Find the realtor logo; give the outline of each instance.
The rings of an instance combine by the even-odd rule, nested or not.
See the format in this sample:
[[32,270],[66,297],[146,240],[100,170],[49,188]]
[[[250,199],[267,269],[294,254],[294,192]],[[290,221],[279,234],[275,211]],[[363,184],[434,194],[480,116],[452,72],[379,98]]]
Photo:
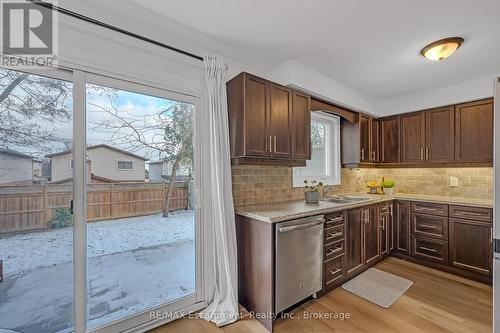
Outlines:
[[53,66],[56,59],[57,34],[56,19],[57,13],[49,8],[46,8],[39,5],[21,0],[1,0],[2,58],[2,65],[8,67],[34,67]]

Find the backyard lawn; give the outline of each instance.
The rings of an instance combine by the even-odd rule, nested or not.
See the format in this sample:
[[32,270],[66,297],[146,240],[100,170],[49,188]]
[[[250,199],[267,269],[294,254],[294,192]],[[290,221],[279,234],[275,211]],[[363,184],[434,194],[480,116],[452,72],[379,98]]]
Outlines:
[[[190,293],[194,292],[195,278],[194,212],[189,210],[170,213],[168,218],[157,215],[91,223],[87,224],[89,313],[90,327],[95,327],[100,324],[151,308]],[[4,263],[4,282],[0,283],[0,329],[14,329],[24,333],[53,332],[72,328],[72,285],[73,227],[67,227],[0,238],[0,258]]]

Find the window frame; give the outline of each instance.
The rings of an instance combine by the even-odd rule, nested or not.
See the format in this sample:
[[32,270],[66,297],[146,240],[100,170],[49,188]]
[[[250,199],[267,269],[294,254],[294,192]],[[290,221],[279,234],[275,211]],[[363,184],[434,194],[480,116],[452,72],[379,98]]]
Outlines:
[[[119,171],[130,171],[134,170],[134,164],[135,164],[133,160],[116,160],[116,170]],[[120,163],[130,163],[131,167],[129,168],[120,168]]]
[[[320,181],[326,185],[341,185],[341,156],[340,151],[341,147],[340,140],[340,117],[320,111],[313,111],[311,117],[311,127],[313,121],[328,125],[325,136],[326,140],[326,156],[325,160],[326,166],[325,168],[327,171],[325,175],[311,176],[305,175],[300,175],[299,171],[307,167],[294,167],[292,174],[292,186],[295,188],[300,187],[304,187],[304,180],[313,180]],[[312,149],[312,142],[311,144],[311,151]]]

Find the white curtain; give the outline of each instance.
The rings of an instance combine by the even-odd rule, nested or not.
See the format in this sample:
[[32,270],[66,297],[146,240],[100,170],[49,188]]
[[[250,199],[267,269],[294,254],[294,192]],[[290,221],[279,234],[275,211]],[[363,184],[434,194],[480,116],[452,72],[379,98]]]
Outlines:
[[222,326],[238,320],[237,279],[237,255],[234,210],[232,192],[228,120],[226,90],[224,75],[226,65],[216,56],[204,54],[204,59],[207,90],[208,147],[210,156],[205,168],[209,169],[206,174],[210,179],[207,191],[211,199],[211,215],[206,221],[211,224],[211,239],[210,243],[214,266],[213,271],[213,279],[215,283],[209,306],[201,312],[202,317],[213,322],[218,326]]

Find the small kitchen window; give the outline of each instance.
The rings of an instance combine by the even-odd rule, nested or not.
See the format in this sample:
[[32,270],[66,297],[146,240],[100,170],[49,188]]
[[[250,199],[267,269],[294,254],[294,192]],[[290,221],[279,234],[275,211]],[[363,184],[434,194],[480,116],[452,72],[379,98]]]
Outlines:
[[117,164],[117,169],[120,170],[132,170],[133,168],[133,162],[131,161],[118,161]]
[[304,187],[304,180],[314,180],[323,182],[326,185],[339,185],[341,181],[340,170],[341,170],[340,151],[340,117],[321,112],[316,111],[312,113],[311,126],[311,159],[307,161],[305,167],[293,167],[293,187]]

